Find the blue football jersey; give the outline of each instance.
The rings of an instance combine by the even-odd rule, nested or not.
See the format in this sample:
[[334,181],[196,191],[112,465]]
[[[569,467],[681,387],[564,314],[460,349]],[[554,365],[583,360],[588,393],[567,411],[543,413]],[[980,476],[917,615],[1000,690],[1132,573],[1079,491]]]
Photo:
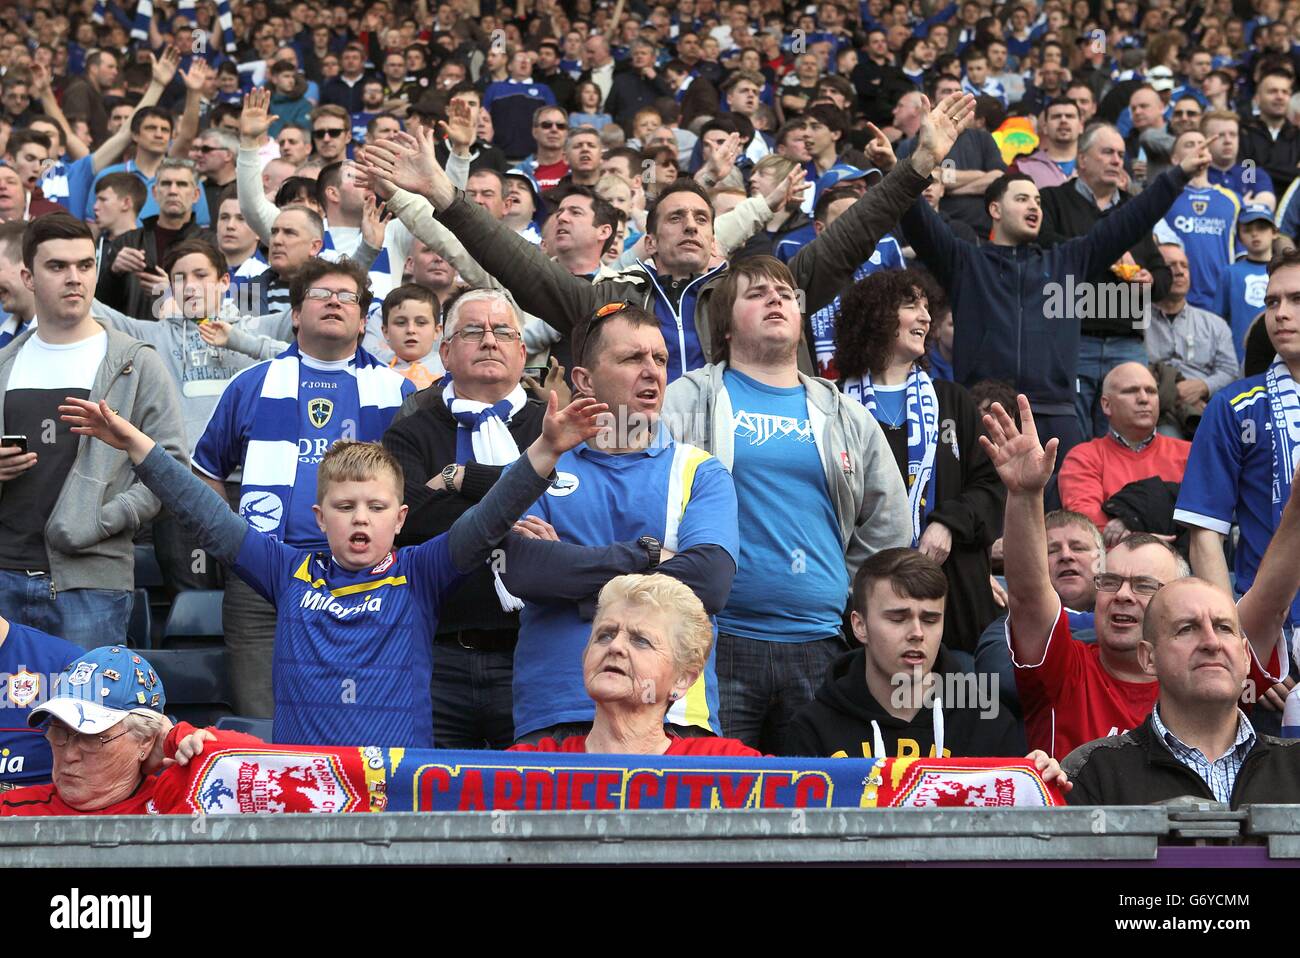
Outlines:
[[0,692],[3,696],[4,711],[0,715],[0,783],[21,786],[50,782],[52,766],[51,751],[42,729],[29,727],[26,720],[31,709],[45,702],[58,675],[84,651],[80,646],[30,627],[10,622],[8,635],[0,645]]
[[1208,310],[1214,310],[1218,297],[1218,288],[1222,275],[1235,258],[1236,219],[1242,203],[1232,191],[1221,187],[1195,188],[1188,186],[1174,202],[1165,217],[1156,227],[1156,236],[1165,242],[1171,233],[1183,247],[1189,263],[1191,284],[1187,299],[1192,305]]

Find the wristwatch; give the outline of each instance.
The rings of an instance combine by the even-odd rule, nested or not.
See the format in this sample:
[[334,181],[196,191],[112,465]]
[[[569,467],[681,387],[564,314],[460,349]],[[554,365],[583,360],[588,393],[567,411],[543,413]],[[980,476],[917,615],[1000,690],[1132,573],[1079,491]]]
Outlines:
[[457,463],[451,463],[444,467],[441,471],[440,475],[444,484],[444,488],[448,491],[457,491],[454,483],[458,468]]
[[656,539],[650,536],[642,536],[636,541],[639,545],[646,550],[649,560],[648,569],[654,569],[659,565],[661,554],[661,543]]

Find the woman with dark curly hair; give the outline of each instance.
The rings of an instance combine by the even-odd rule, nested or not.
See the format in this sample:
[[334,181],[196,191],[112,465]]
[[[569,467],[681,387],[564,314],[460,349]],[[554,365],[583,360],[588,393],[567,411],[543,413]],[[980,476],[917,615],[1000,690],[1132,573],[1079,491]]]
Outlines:
[[928,371],[927,349],[931,323],[928,302],[941,296],[928,276],[911,269],[878,271],[857,282],[843,300],[836,335],[835,362],[841,376],[840,388],[863,403],[884,432],[908,488],[915,547],[941,564],[950,583],[943,642],[950,650],[972,653],[983,630],[997,613],[990,586],[989,546],[1001,533],[1005,489],[979,444],[980,418],[975,402],[961,385],[932,378]]

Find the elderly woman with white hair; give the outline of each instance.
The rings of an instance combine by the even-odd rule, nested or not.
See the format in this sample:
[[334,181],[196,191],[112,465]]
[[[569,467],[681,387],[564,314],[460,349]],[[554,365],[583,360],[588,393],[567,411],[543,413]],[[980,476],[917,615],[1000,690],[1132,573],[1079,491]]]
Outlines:
[[664,574],[623,575],[609,581],[600,592],[591,634],[583,653],[582,667],[586,691],[596,705],[593,727],[588,734],[515,745],[511,751],[578,752],[614,754],[758,756],[762,754],[734,739],[711,737],[680,738],[671,734],[664,724],[667,709],[691,687],[705,667],[713,642],[713,626],[700,600],[685,584]]
[[183,793],[183,788],[160,789],[161,781],[182,774],[179,769],[204,750],[204,742],[215,742],[217,747],[265,744],[251,735],[194,728],[184,723],[175,726],[163,713],[165,698],[162,682],[148,662],[134,650],[120,646],[104,646],[81,654],[60,676],[48,700],[31,710],[27,720],[32,726],[44,724],[53,759],[52,782],[0,792],[0,816],[111,815],[181,812],[185,809],[171,806]]

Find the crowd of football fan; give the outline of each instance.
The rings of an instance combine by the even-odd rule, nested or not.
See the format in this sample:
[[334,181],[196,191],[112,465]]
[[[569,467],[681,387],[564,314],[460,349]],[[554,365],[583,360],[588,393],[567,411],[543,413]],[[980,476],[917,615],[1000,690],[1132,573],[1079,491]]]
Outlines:
[[1300,465],[1300,92],[1300,0],[785,1],[777,0],[354,0],[350,3],[19,1],[0,17],[0,691],[15,720],[0,720],[1,814],[146,811],[155,771],[243,733],[171,721],[164,686],[180,660],[137,634],[140,562],[156,560],[169,597],[219,589],[223,667],[235,716],[272,719],[277,743],[664,754],[1029,757],[1079,803],[1146,803],[1185,794],[1232,804],[1300,800],[1300,757],[1286,737],[1300,619],[1300,510],[1290,493]]

